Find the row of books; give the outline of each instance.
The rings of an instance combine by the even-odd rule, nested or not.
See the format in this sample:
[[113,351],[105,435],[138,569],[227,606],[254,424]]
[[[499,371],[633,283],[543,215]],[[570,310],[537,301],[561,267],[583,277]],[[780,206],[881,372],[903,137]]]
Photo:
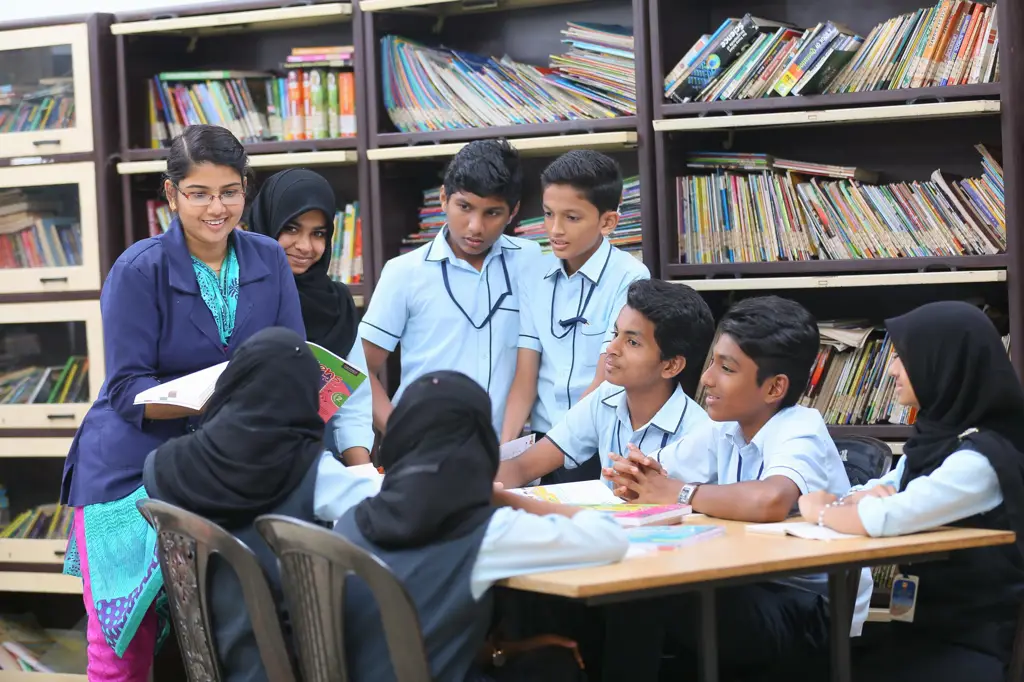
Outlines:
[[614,25],[571,23],[563,33],[569,48],[565,55],[552,55],[550,68],[517,62],[506,56],[499,59],[451,49],[431,47],[394,35],[381,38],[382,90],[385,107],[394,126],[401,132],[423,132],[462,128],[544,123],[567,120],[608,118],[636,114],[636,95],[633,42],[630,29]]
[[74,512],[74,508],[59,504],[51,504],[37,507],[23,512],[15,518],[0,531],[0,538],[11,539],[67,539],[70,530]]
[[43,628],[34,614],[5,614],[0,617],[0,671],[10,671],[10,675],[16,676],[20,673],[42,673],[46,676],[68,677],[72,675],[85,678],[87,666],[87,620],[84,616],[72,629]]
[[36,84],[0,84],[0,133],[28,132],[72,128],[75,124],[75,101],[73,83],[71,77],[41,78]]
[[355,81],[352,70],[352,47],[294,48],[281,68],[287,75],[281,76],[267,72],[224,70],[166,72],[149,79],[148,98],[150,146],[154,148],[164,147],[188,125],[204,123],[224,126],[244,142],[324,139],[356,136]]
[[59,404],[89,402],[89,383],[88,379],[89,359],[84,356],[71,356],[63,365],[41,366],[33,366],[9,370],[0,374],[0,405]]
[[827,20],[805,30],[791,24],[752,16],[726,19],[714,33],[703,35],[665,77],[664,96],[677,102],[701,102],[829,93],[843,93],[997,82],[999,76],[998,27],[996,5],[968,0],[940,0],[936,5],[895,17],[874,27],[866,39],[844,25]]
[[1006,250],[1005,205],[1002,166],[984,145],[976,145],[982,157],[982,176],[973,178],[957,178],[937,169],[928,181],[872,185],[878,176],[857,168],[789,161],[762,154],[724,153],[699,153],[688,156],[688,167],[715,171],[706,175],[683,176],[676,179],[680,262],[690,264],[855,259],[998,254]]
[[60,197],[43,192],[13,188],[0,190],[0,268],[62,267],[82,265],[82,247],[79,220],[63,214],[68,208]]

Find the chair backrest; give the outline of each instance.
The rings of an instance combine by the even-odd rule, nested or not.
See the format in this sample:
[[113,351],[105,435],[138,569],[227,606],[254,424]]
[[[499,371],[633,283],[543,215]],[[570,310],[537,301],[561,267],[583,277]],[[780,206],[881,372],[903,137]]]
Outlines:
[[189,682],[218,682],[222,679],[210,619],[208,595],[210,558],[215,554],[220,555],[236,574],[241,584],[246,609],[249,614],[260,655],[269,679],[275,682],[295,682],[295,676],[283,636],[275,602],[263,571],[254,553],[242,542],[220,527],[204,518],[169,504],[151,499],[137,501],[137,507],[157,533],[157,550],[177,638],[185,664]]
[[348,682],[350,678],[345,659],[344,607],[346,578],[354,574],[364,581],[373,595],[380,613],[391,661],[397,682],[430,682],[431,678],[416,607],[401,582],[379,558],[334,533],[312,524],[279,515],[266,515],[257,519],[256,528],[277,556],[303,682]]
[[885,442],[878,439],[864,436],[848,436],[833,439],[849,477],[851,486],[862,485],[871,480],[879,478],[889,472],[892,462],[892,450]]

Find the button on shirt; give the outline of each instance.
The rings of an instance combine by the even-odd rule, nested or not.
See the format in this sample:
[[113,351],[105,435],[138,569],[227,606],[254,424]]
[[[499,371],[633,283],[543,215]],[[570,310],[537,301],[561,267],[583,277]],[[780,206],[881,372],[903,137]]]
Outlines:
[[[645,454],[660,460],[659,450],[673,444],[679,444],[711,421],[704,410],[683,392],[678,385],[668,400],[648,423],[633,429],[624,388],[605,382],[569,410],[564,419],[545,434],[565,455],[565,468],[574,468],[596,454],[600,456],[603,468],[610,466],[609,452],[624,456],[630,443],[634,444]],[[685,471],[689,480],[703,480],[713,475],[713,471],[706,468],[711,461],[707,458],[693,461],[693,467]]]
[[[823,490],[839,496],[850,490],[850,483],[843,463],[819,411],[801,406],[793,406],[779,411],[747,443],[737,422],[711,422],[698,434],[684,442],[670,446],[661,453],[662,463],[671,477],[690,482],[716,483],[722,485],[761,480],[771,476],[782,476],[793,481],[801,494]],[[859,635],[869,606],[872,583],[869,569],[863,569],[861,576],[852,629],[852,635]],[[783,584],[828,596],[827,577],[824,573],[775,581]],[[702,467],[714,472],[712,478],[702,481],[686,474]]]
[[538,379],[538,397],[531,416],[531,426],[535,432],[548,432],[581,397],[594,378],[599,358],[608,345],[620,310],[625,305],[629,285],[636,280],[649,278],[649,270],[634,257],[614,247],[605,239],[597,250],[577,272],[570,276],[566,274],[563,262],[550,253],[532,264],[524,275],[521,287],[519,347],[542,353]]
[[519,322],[519,285],[524,264],[540,255],[540,247],[532,241],[502,235],[490,250],[480,271],[455,256],[446,239],[446,226],[431,243],[393,259],[385,265],[359,329],[362,338],[390,352],[401,342],[401,384],[394,398],[397,404],[409,383],[429,372],[447,370],[462,372],[477,381],[491,396],[494,428],[500,432],[507,398],[515,371]]

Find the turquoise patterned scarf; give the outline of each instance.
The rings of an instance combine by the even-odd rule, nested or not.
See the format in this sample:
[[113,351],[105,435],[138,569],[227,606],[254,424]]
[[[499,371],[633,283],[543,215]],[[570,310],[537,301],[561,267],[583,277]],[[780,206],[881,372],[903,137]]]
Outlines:
[[233,245],[229,244],[227,253],[221,268],[219,277],[211,268],[192,255],[193,266],[202,297],[213,316],[216,322],[221,343],[227,347],[234,328],[239,286],[238,282],[239,268]]

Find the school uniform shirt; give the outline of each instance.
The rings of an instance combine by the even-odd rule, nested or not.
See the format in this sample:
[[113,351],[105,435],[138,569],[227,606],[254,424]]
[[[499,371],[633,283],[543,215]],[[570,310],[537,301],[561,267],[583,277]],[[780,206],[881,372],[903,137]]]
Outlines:
[[[343,405],[329,420],[327,430],[333,439],[333,452],[340,454],[351,447],[363,447],[372,452],[375,438],[372,425],[372,391],[369,378],[355,389]],[[345,360],[366,373],[367,365],[361,340],[358,334]]]
[[[661,462],[671,477],[690,482],[702,482],[723,485],[746,481],[762,480],[770,476],[782,476],[794,482],[802,494],[824,489],[838,496],[848,491],[850,486],[846,470],[824,421],[817,410],[801,406],[793,406],[778,411],[747,443],[738,422],[708,422],[700,432],[684,442],[670,446],[661,452]],[[860,634],[867,614],[873,583],[869,569],[864,568],[861,575],[851,631],[852,637]],[[820,574],[784,579],[776,582],[828,596],[827,574]],[[687,476],[687,472],[702,468],[712,471],[712,477],[704,481]]]
[[884,476],[851,490],[866,490],[881,484],[893,486],[900,493],[886,498],[866,497],[858,501],[857,512],[865,529],[871,537],[883,537],[910,534],[945,525],[991,511],[1003,503],[1002,491],[995,471],[988,459],[979,452],[966,448],[953,452],[931,474],[914,479],[905,489],[901,488],[906,462],[906,457],[900,459],[895,469]]
[[425,373],[443,370],[459,371],[472,378],[490,394],[494,428],[500,433],[507,399],[515,372],[520,309],[519,290],[525,265],[540,256],[540,248],[535,242],[505,235],[500,237],[487,255],[480,271],[455,256],[446,239],[447,231],[445,226],[431,243],[392,259],[385,265],[359,329],[360,337],[390,352],[401,343],[401,381],[393,402],[399,402],[406,386]]
[[[545,435],[564,454],[564,468],[575,468],[595,455],[600,457],[602,467],[610,466],[609,452],[626,457],[629,443],[635,444],[644,454],[660,459],[659,450],[668,446],[681,443],[711,421],[706,412],[677,385],[674,392],[649,422],[633,429],[624,388],[604,381],[600,386],[570,409],[562,420]],[[710,459],[694,459],[685,469],[685,480],[705,480],[714,474],[709,468]]]
[[605,238],[598,249],[577,272],[570,276],[566,274],[563,261],[548,253],[529,267],[520,287],[520,325],[518,347],[541,353],[536,402],[532,412],[530,424],[534,432],[545,433],[575,405],[595,377],[598,361],[611,339],[618,314],[625,304],[630,283],[650,277],[648,269],[634,257],[613,246]]

